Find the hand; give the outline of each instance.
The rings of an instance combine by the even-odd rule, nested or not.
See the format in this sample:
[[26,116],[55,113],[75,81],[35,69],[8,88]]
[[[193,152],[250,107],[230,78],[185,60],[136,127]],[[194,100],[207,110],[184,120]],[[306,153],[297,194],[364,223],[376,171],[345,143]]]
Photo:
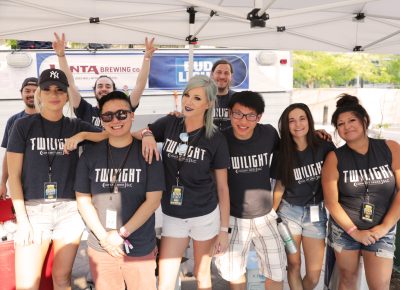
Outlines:
[[155,155],[157,161],[160,160],[160,155],[157,148],[157,144],[154,137],[155,136],[150,135],[144,136],[143,135],[142,142],[142,154],[146,162],[148,162],[150,165],[153,159],[153,155]]
[[52,43],[52,46],[54,50],[58,57],[59,56],[64,56],[65,54],[65,35],[66,34],[62,33],[61,40],[57,33],[54,33],[55,39]]
[[72,151],[77,149],[80,142],[84,141],[84,139],[80,133],[78,133],[73,136],[69,138],[65,138],[64,148],[63,150],[64,154],[68,154]]
[[7,196],[7,187],[5,183],[1,183],[0,190],[0,199],[5,199]]
[[390,228],[389,229],[382,224],[380,224],[375,226],[369,230],[371,232],[371,236],[377,241],[383,237],[389,232]]
[[120,236],[116,230],[112,230],[112,231],[107,232],[106,236],[100,241],[100,245],[104,248],[102,249],[106,250],[111,256],[116,257],[121,257],[125,256],[125,254],[121,247],[123,245],[124,241]]
[[332,136],[323,129],[318,129],[320,130],[315,130],[315,133],[317,137],[326,141],[332,141]]
[[146,36],[145,41],[145,52],[144,57],[147,58],[152,58],[154,52],[158,49],[154,47],[154,38],[151,38],[150,42]]
[[228,249],[229,243],[229,236],[227,232],[223,232],[221,231],[217,237],[217,238],[214,245],[213,250],[212,256],[216,256],[221,255]]
[[28,219],[27,218],[17,222],[17,230],[14,237],[14,244],[20,246],[27,246],[33,243],[33,230],[31,225]]
[[375,238],[373,233],[369,230],[354,230],[351,234],[351,236],[352,238],[366,246],[368,246],[376,243],[377,239]]
[[169,115],[177,117],[180,117],[184,115],[180,112],[178,111],[172,111],[174,112],[170,112]]

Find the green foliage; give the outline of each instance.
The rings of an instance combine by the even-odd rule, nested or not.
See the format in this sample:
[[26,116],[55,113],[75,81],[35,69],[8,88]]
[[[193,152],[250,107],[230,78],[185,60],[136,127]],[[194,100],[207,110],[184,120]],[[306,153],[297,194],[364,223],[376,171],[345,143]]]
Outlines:
[[337,53],[297,51],[293,53],[294,73],[294,87],[327,87],[348,86],[357,85],[357,80],[362,80],[363,83],[376,84],[388,84],[388,86],[400,85],[400,57],[396,56],[356,53]]

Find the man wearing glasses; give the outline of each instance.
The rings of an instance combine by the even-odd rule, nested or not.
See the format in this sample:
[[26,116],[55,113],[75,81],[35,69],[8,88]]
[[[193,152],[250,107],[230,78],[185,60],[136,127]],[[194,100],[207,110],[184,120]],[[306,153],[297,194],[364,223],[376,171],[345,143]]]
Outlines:
[[279,138],[277,131],[271,125],[258,123],[264,111],[265,104],[261,95],[251,91],[236,92],[231,98],[229,104],[229,114],[232,127],[222,132],[227,139],[230,153],[231,163],[228,169],[228,182],[230,190],[230,244],[227,252],[216,259],[216,264],[221,276],[230,282],[230,289],[246,289],[246,263],[250,246],[253,242],[259,260],[260,272],[266,277],[265,289],[282,289],[286,261],[283,244],[280,239],[276,221],[277,215],[272,206],[273,199],[270,178],[272,169],[270,169],[273,153],[278,150]]

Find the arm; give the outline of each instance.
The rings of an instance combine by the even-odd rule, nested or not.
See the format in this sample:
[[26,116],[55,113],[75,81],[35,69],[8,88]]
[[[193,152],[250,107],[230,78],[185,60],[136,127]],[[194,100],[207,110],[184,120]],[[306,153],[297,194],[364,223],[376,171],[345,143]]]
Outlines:
[[54,50],[58,58],[60,68],[65,74],[68,80],[69,86],[68,92],[69,98],[73,107],[74,108],[78,108],[81,100],[81,96],[77,87],[76,87],[74,79],[67,61],[65,54],[65,36],[63,32],[61,37],[61,39],[57,33],[54,33],[55,39],[52,44]]
[[134,89],[132,90],[130,94],[130,98],[131,106],[135,108],[136,107],[138,106],[140,99],[141,95],[142,95],[146,85],[148,78],[150,70],[150,64],[152,56],[156,49],[153,45],[154,41],[154,37],[149,41],[146,36],[145,41],[146,49],[144,55],[142,65],[138,76],[136,82]]
[[[221,228],[229,228],[230,206],[229,191],[227,179],[227,169],[225,168],[223,169],[215,169],[215,177],[217,188],[219,204],[220,212],[220,224]],[[220,232],[215,243],[214,250],[213,254],[221,254],[225,252],[228,246],[229,241],[228,240],[228,233],[224,231],[220,231]]]
[[162,191],[155,191],[151,192],[146,192],[146,199],[142,205],[138,208],[134,214],[125,225],[120,228],[120,234],[126,237],[135,232],[139,228],[147,221],[160,205],[162,195]]
[[273,208],[276,212],[277,211],[281,202],[282,198],[285,188],[282,184],[280,180],[276,180],[276,183],[274,188],[273,197]]
[[392,154],[392,169],[394,173],[396,185],[396,192],[390,207],[383,220],[382,223],[376,226],[371,229],[376,239],[379,239],[387,234],[391,228],[395,225],[399,219],[400,215],[400,145],[396,142],[391,140],[387,140],[386,142]]
[[336,156],[335,152],[330,152],[327,156],[322,169],[322,177],[321,175],[325,207],[328,209],[330,214],[334,219],[336,223],[354,239],[359,242],[365,245],[370,245],[371,243],[375,243],[376,239],[371,236],[371,232],[368,230],[358,230],[355,226],[353,222],[344,210],[339,202],[339,194],[338,187],[339,173],[337,167],[338,162]]
[[145,160],[148,164],[152,164],[153,155],[155,155],[157,161],[161,160],[160,159],[160,154],[158,151],[157,147],[157,143],[153,134],[148,128],[144,128],[137,131],[131,133],[134,139],[143,141],[142,142],[142,154]]
[[69,154],[69,152],[74,150],[77,149],[79,143],[84,142],[82,141],[100,142],[108,138],[108,133],[104,130],[100,132],[92,132],[84,131],[80,132],[69,138],[65,138],[64,150],[64,154]]
[[78,205],[78,209],[82,217],[86,224],[89,228],[94,234],[100,242],[101,246],[111,255],[115,257],[120,257],[124,255],[124,253],[120,247],[123,243],[123,239],[117,235],[115,230],[107,232],[100,222],[97,212],[93,205],[91,195],[88,193],[84,193],[76,192],[77,203]]
[[21,179],[22,173],[22,169],[24,154],[21,153],[7,152],[7,160],[9,176],[9,180],[11,195],[16,216],[17,222],[17,231],[14,240],[15,244],[20,245],[30,245],[33,241],[33,231],[27,216],[24,200],[23,189]]
[[6,152],[3,159],[2,168],[1,186],[0,193],[0,198],[6,198],[7,190],[8,171],[7,164],[7,157]]

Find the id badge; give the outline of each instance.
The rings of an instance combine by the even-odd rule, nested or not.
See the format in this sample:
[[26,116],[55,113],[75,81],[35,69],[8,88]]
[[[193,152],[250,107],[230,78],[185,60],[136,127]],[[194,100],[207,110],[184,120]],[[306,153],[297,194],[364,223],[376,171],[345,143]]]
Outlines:
[[309,207],[310,209],[310,221],[311,223],[315,222],[319,222],[320,221],[319,212],[319,205],[313,205]]
[[44,200],[47,202],[53,202],[57,200],[57,182],[44,182]]
[[170,202],[171,205],[176,205],[181,206],[183,201],[183,195],[184,187],[182,186],[172,186]]
[[363,202],[362,204],[361,211],[361,219],[364,221],[369,222],[373,222],[375,205],[371,203],[367,202]]
[[117,229],[117,212],[118,211],[114,210],[107,209],[106,212],[106,228],[109,229]]

